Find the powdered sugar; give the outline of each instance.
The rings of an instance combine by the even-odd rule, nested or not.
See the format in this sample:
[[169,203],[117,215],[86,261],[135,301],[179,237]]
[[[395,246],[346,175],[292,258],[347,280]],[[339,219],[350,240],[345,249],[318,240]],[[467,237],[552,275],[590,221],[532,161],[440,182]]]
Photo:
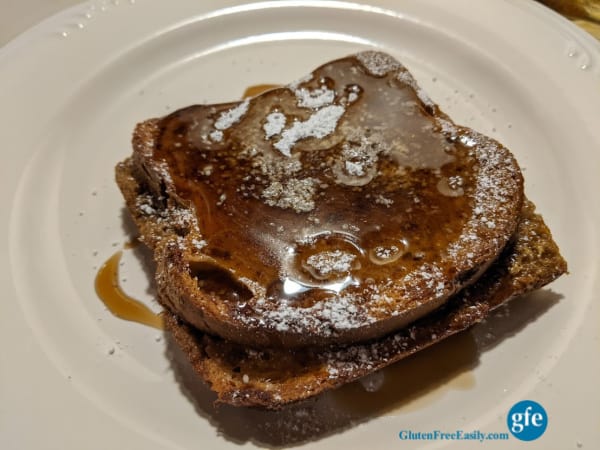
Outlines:
[[243,116],[248,111],[250,99],[247,99],[238,105],[226,111],[222,112],[214,123],[215,130],[210,133],[209,136],[214,142],[221,142],[223,138],[223,131],[229,128],[240,120]]
[[394,202],[392,199],[388,198],[383,195],[380,194],[375,197],[375,203],[383,205],[389,208]]
[[214,126],[217,130],[224,130],[230,128],[234,124],[238,122],[241,118],[248,110],[250,100],[248,98],[235,107],[227,111],[221,113],[218,119],[215,121]]
[[[447,289],[444,282],[446,277],[440,268],[435,264],[429,263],[425,263],[404,276],[397,285],[408,292],[414,293],[416,298],[421,298],[434,299],[443,297],[449,293],[449,289]],[[403,314],[404,310],[396,309],[392,314],[394,315]]]
[[370,182],[376,176],[378,155],[387,150],[387,147],[382,141],[381,137],[377,135],[371,135],[368,139],[365,135],[351,133],[343,144],[339,159],[335,163],[332,169],[337,183],[352,186],[362,186]]
[[[508,238],[509,228],[515,220],[514,216],[518,211],[514,210],[514,199],[518,194],[519,169],[512,155],[495,141],[474,131],[463,132],[459,138],[463,145],[472,148],[471,155],[481,162],[474,193],[474,199],[473,214],[464,227],[457,241],[449,247],[448,253],[459,269],[461,264],[468,266],[476,263],[471,259],[475,257],[472,253],[464,254],[464,250],[479,240],[481,236],[486,234],[485,230],[505,230],[504,232],[494,231],[494,235],[499,237],[488,242],[490,252],[497,253],[505,243]],[[448,179],[457,189],[462,190],[462,179],[458,178]]]
[[156,209],[152,205],[152,200],[151,196],[147,195],[141,195],[136,198],[136,203],[137,207],[140,211],[146,215],[154,215],[157,213]]
[[338,121],[345,112],[344,107],[337,105],[330,105],[322,108],[311,115],[307,121],[295,121],[291,127],[282,132],[281,139],[273,146],[286,156],[291,156],[291,148],[300,140],[311,137],[320,139],[329,135],[335,131]]
[[223,132],[220,130],[213,130],[209,135],[210,139],[213,141],[217,142],[221,142],[223,138]]
[[268,139],[275,135],[280,134],[285,126],[286,122],[286,116],[280,112],[273,112],[266,116],[266,122],[263,126],[265,133],[265,137]]
[[303,308],[290,305],[285,300],[274,304],[267,302],[258,303],[254,306],[255,311],[254,318],[243,315],[238,316],[238,319],[250,325],[255,325],[259,324],[271,326],[280,331],[305,332],[310,329],[311,332],[329,336],[343,330],[351,329],[367,325],[377,320],[357,305],[355,296],[339,294],[333,297],[317,302],[309,308]]
[[315,208],[314,197],[316,189],[316,180],[312,178],[296,179],[293,178],[287,181],[273,181],[268,187],[263,190],[262,196],[267,204],[271,206],[276,206],[283,209],[292,209],[297,212],[308,212]]
[[390,72],[402,67],[399,62],[390,56],[382,52],[372,51],[365,51],[357,54],[356,57],[369,73],[376,76],[383,76]]
[[434,107],[435,105],[433,102],[425,92],[416,82],[416,81],[409,72],[404,69],[397,72],[396,79],[412,88],[416,93],[420,101],[427,106]]
[[380,260],[387,261],[398,255],[400,251],[398,247],[393,245],[389,247],[378,246],[373,250],[374,256]]
[[191,242],[193,246],[199,250],[201,250],[207,245],[207,241],[194,238],[193,238]]
[[365,175],[365,169],[363,165],[362,164],[350,161],[345,161],[344,166],[345,170],[349,175],[356,176],[361,176]]
[[299,88],[294,91],[299,106],[305,108],[317,109],[332,103],[335,98],[335,91],[329,89],[325,86],[323,86],[318,88],[310,90],[305,88]]
[[356,258],[355,255],[339,250],[333,251],[325,251],[310,256],[306,261],[306,265],[312,269],[310,273],[314,273],[321,278],[327,278],[334,273],[344,273],[350,271],[353,262]]

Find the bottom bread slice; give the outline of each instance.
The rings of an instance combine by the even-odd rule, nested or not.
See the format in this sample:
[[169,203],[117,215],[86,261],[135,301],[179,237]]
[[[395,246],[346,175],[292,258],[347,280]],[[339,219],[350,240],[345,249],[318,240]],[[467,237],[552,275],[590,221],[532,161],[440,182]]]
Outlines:
[[218,395],[218,401],[238,406],[256,406],[271,409],[278,409],[289,403],[300,401],[358,379],[385,367],[469,327],[483,320],[494,309],[512,298],[542,287],[567,271],[567,266],[541,216],[535,213],[535,208],[531,202],[525,202],[518,228],[513,239],[500,256],[476,283],[462,291],[441,308],[407,328],[372,342],[341,347],[294,349],[257,349],[247,348],[201,332],[184,323],[169,311],[164,313],[166,327],[188,358],[194,369]]

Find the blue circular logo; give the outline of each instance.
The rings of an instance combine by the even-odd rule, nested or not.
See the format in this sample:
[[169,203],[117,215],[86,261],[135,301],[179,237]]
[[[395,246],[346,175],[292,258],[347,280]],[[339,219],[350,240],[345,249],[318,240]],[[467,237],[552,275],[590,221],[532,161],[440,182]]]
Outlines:
[[531,441],[539,438],[546,430],[548,423],[548,417],[544,408],[537,402],[530,400],[524,400],[515,404],[510,410],[508,414],[507,421],[508,428],[513,436],[523,441]]

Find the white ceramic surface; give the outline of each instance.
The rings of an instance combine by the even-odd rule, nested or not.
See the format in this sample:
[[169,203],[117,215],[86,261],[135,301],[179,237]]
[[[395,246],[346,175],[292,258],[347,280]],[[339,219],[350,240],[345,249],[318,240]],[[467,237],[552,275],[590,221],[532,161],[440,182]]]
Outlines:
[[[324,61],[368,47],[384,49],[405,63],[428,93],[456,120],[497,138],[511,148],[525,169],[527,193],[543,214],[570,265],[571,273],[500,317],[472,330],[478,353],[471,372],[476,384],[466,390],[438,386],[425,395],[432,399],[401,408],[392,414],[341,427],[306,444],[311,448],[575,448],[600,446],[600,364],[597,357],[600,340],[598,262],[600,143],[600,51],[598,43],[565,20],[530,1],[370,1],[370,6],[341,2],[280,1],[249,4],[212,1],[113,0],[88,2],[51,17],[0,49],[1,201],[0,275],[4,289],[0,317],[0,447],[70,449],[225,448],[268,444],[253,427],[256,419],[247,412],[214,413],[196,407],[184,393],[165,353],[165,340],[155,330],[120,320],[107,312],[92,290],[97,267],[128,239],[127,222],[122,219],[122,199],[113,181],[113,165],[130,153],[129,140],[134,123],[192,103],[235,100],[249,84],[290,82]],[[471,430],[506,432],[506,413],[515,402],[530,398],[543,404],[549,414],[549,428],[540,440],[525,444],[513,438],[507,442],[398,441],[398,431]],[[122,269],[125,289],[153,305],[147,276],[131,251]]]

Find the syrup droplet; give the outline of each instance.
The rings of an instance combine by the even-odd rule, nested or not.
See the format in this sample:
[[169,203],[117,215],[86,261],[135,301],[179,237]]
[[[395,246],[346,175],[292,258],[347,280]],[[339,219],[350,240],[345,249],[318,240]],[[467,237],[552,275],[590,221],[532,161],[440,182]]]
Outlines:
[[332,278],[336,278],[341,274],[346,274],[350,272],[353,266],[354,260],[356,259],[355,255],[338,250],[333,250],[313,254],[304,260],[302,266],[312,277],[318,280],[327,280]]
[[342,147],[342,151],[340,156],[333,166],[332,171],[335,176],[338,183],[349,186],[363,186],[369,183],[377,174],[377,153],[381,150],[372,145],[365,139],[358,142],[345,142]]
[[408,242],[405,238],[404,240],[398,240],[379,244],[369,250],[369,258],[374,264],[381,265],[392,263],[396,261],[405,254],[408,248]]
[[307,238],[304,242],[288,248],[286,257],[288,261],[285,265],[287,274],[280,288],[285,296],[289,297],[316,288],[328,291],[339,292],[351,285],[358,283],[353,275],[353,271],[359,270],[361,266],[362,251],[357,245],[353,236],[342,233],[324,233]]
[[361,251],[350,235],[325,233],[307,239],[306,243],[300,244],[288,252],[293,258],[294,271],[299,272],[299,278],[311,282],[331,282],[340,281],[350,275],[352,271],[360,268],[360,261]]
[[464,190],[462,187],[462,179],[458,176],[454,176],[449,178],[445,177],[441,178],[437,184],[437,188],[440,193],[445,196],[452,197],[458,197],[464,195]]
[[271,290],[271,294],[277,298],[292,298],[302,293],[317,289],[339,293],[349,286],[358,284],[350,275],[349,275],[336,281],[324,281],[317,283],[311,283],[305,282],[289,277],[285,277],[282,284],[280,293]]

